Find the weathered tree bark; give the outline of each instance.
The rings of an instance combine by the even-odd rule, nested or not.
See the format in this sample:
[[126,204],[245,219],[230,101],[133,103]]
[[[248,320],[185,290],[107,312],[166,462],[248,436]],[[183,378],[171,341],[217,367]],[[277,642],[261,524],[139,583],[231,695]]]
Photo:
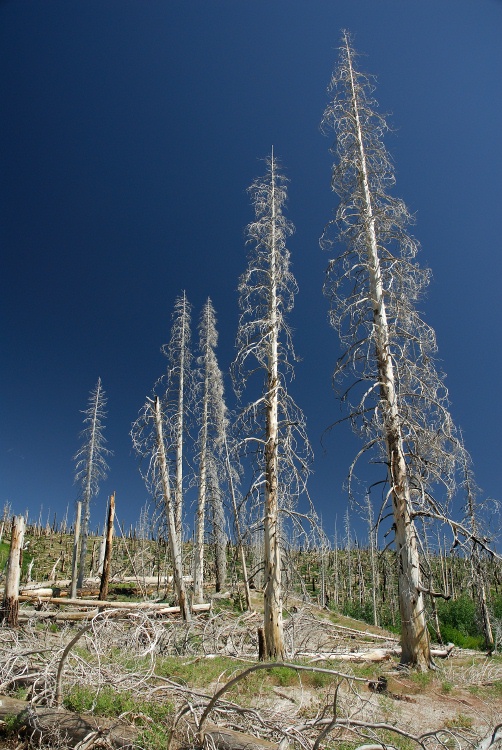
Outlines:
[[5,588],[0,619],[11,627],[18,627],[19,602],[19,585],[21,572],[22,552],[24,540],[25,524],[24,516],[19,516],[13,517],[11,541],[9,556],[7,566]]
[[77,586],[77,581],[78,571],[77,571],[79,551],[80,538],[81,522],[82,502],[78,500],[77,504],[74,536],[74,540],[72,562],[72,576],[70,594],[70,598],[76,598]]
[[215,747],[219,750],[278,750],[279,746],[278,744],[237,731],[226,727],[218,726],[210,722],[206,722],[202,734],[201,739],[204,743],[204,747]]
[[108,514],[105,553],[99,596],[99,600],[106,600],[108,593],[113,539],[113,530],[115,511],[115,492],[110,497]]
[[95,733],[95,739],[106,738],[114,748],[130,747],[135,742],[138,732],[134,727],[121,722],[116,719],[108,719],[104,717],[83,716],[60,708],[51,708],[34,706],[24,701],[5,696],[0,696],[0,719],[4,720],[9,717],[16,716],[19,724],[26,727],[27,734],[34,741],[42,743],[60,742],[64,737],[65,743],[73,748],[87,738],[91,739],[93,733]]

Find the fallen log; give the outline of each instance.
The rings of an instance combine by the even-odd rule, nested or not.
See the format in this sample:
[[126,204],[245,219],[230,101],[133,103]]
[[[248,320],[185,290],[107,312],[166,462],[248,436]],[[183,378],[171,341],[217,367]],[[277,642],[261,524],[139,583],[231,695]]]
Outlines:
[[[99,613],[100,609],[96,605],[100,602],[94,602],[94,607],[79,611],[71,611],[63,612],[59,610],[41,611],[33,609],[20,609],[19,622],[27,622],[32,619],[42,620],[48,620],[54,622],[75,622],[89,620],[93,618]],[[180,614],[180,607],[166,607],[162,609],[154,609],[153,613],[158,616],[167,615],[175,615]],[[125,615],[132,611],[137,611],[137,608],[132,609],[128,607],[116,609],[112,609],[114,604],[110,603],[109,612],[110,615]],[[210,605],[194,605],[193,608],[194,613],[210,611]],[[152,609],[145,605],[142,611],[148,611]]]
[[275,743],[234,730],[207,722],[205,723],[201,738],[205,747],[215,747],[219,750],[278,750],[279,745]]
[[69,746],[74,747],[85,740],[104,738],[115,748],[121,748],[132,745],[137,737],[137,730],[132,726],[116,720],[88,715],[81,715],[62,709],[34,706],[24,701],[5,696],[0,696],[0,719],[4,721],[8,718],[15,717],[20,728],[24,727],[27,734],[33,741],[48,743],[60,743],[62,739]]
[[52,597],[54,594],[54,588],[40,588],[22,587],[19,592],[20,596],[33,598],[35,599],[39,597]]
[[[364,651],[362,650],[350,652],[317,652],[299,651],[294,654],[298,657],[304,657],[311,658],[315,660],[336,660],[358,662],[370,661],[371,662],[379,662],[387,660],[394,656],[401,656],[401,648],[397,646],[392,648],[382,649],[374,649],[370,651]],[[431,656],[438,658],[448,658],[454,648],[454,644],[449,643],[445,648],[431,648]]]
[[[75,606],[81,608],[94,607],[120,609],[146,609],[176,614],[180,611],[180,607],[168,606],[164,603],[147,601],[137,602],[111,601],[102,601],[95,599],[77,599],[63,598],[48,596],[24,595],[19,597],[20,601],[28,602],[35,600],[38,602],[69,606]],[[202,612],[211,610],[211,603],[205,603],[203,604],[195,604],[191,607],[193,612]]]

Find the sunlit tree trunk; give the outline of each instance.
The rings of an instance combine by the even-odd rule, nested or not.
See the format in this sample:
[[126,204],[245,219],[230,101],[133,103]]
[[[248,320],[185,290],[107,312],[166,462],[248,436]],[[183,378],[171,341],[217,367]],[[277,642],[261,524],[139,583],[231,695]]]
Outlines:
[[[413,262],[419,245],[405,230],[412,219],[403,202],[388,194],[388,189],[395,181],[392,165],[381,138],[387,128],[384,118],[376,112],[372,82],[354,68],[355,54],[346,31],[341,42],[339,66],[335,69],[330,89],[336,93],[325,111],[323,124],[334,128],[337,136],[337,161],[332,172],[332,187],[341,197],[335,220],[327,226],[336,228],[345,248],[329,265],[325,291],[332,299],[331,322],[339,333],[345,349],[337,364],[337,376],[348,371],[356,378],[342,396],[347,400],[355,395],[358,400],[350,406],[352,424],[366,442],[358,457],[375,448],[387,464],[390,500],[392,504],[399,584],[399,606],[402,623],[402,663],[424,669],[431,665],[429,638],[426,626],[415,521],[417,513],[449,520],[438,503],[430,500],[438,484],[445,488],[447,503],[455,484],[455,476],[458,469],[459,444],[449,412],[444,377],[434,366],[436,344],[434,330],[419,317],[415,304],[429,280],[429,273]],[[352,478],[357,457],[350,470]]]
[[0,620],[10,627],[18,627],[19,603],[19,585],[20,581],[25,528],[25,520],[23,516],[14,516],[12,523],[12,528],[10,548],[6,572],[4,593],[2,605],[0,612]]
[[207,486],[207,462],[208,440],[208,413],[209,391],[209,373],[206,365],[204,373],[204,387],[202,411],[202,420],[200,444],[198,501],[196,515],[194,549],[194,603],[202,603],[204,598],[203,596],[204,568],[204,539],[206,504]]
[[270,270],[269,307],[269,334],[268,377],[266,407],[265,460],[264,549],[265,553],[264,570],[264,628],[266,655],[268,659],[281,660],[284,656],[284,647],[282,607],[281,558],[278,521],[279,510],[278,493],[278,324],[276,237],[275,166],[272,155],[271,179]]
[[203,309],[199,326],[200,339],[199,346],[200,355],[198,359],[199,372],[202,383],[202,404],[198,411],[199,432],[198,445],[199,485],[194,546],[194,600],[199,603],[203,601],[204,551],[206,508],[209,503],[216,557],[217,579],[218,591],[226,574],[226,565],[223,559],[226,555],[226,536],[224,530],[225,524],[222,503],[220,480],[225,473],[225,444],[227,424],[226,407],[224,401],[223,377],[218,365],[216,354],[218,338],[215,312],[211,301],[208,297]]
[[182,615],[184,620],[190,620],[190,612],[188,604],[183,576],[182,557],[179,539],[176,529],[176,519],[173,506],[163,432],[163,423],[159,397],[156,397],[150,407],[154,412],[155,426],[157,441],[157,458],[161,488],[164,501],[169,533],[169,543],[173,566],[174,587]]
[[[358,102],[351,68],[352,106],[358,141],[360,160],[359,167],[364,199],[363,210],[366,238],[371,300],[375,333],[375,346],[380,385],[380,396],[386,417],[384,425],[395,528],[395,540],[398,557],[399,601],[402,628],[401,633],[402,663],[427,668],[431,665],[430,647],[420,577],[419,561],[415,525],[412,518],[410,493],[395,386],[395,379],[389,339],[386,308],[383,290],[373,208],[366,163],[366,156],[359,117]],[[351,55],[347,49],[348,60],[351,64]]]
[[248,226],[248,236],[255,246],[249,257],[249,264],[239,283],[241,314],[237,336],[238,353],[233,368],[234,386],[239,393],[252,374],[260,368],[264,376],[263,393],[242,411],[240,418],[241,429],[251,435],[244,441],[250,453],[254,444],[256,480],[249,494],[263,502],[262,506],[264,554],[264,659],[282,659],[284,654],[281,566],[281,530],[280,515],[293,510],[294,502],[304,487],[310,453],[303,415],[287,392],[285,374],[292,369],[288,357],[294,356],[290,331],[284,314],[293,308],[296,282],[289,269],[289,252],[286,247],[286,238],[294,230],[281,211],[286,199],[285,178],[278,173],[275,157],[272,151],[265,178],[255,181],[251,187],[257,219]]

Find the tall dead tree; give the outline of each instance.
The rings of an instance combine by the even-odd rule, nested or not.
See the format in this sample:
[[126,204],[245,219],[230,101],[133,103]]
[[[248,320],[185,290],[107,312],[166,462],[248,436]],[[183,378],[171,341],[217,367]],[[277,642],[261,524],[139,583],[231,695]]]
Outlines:
[[83,411],[85,428],[80,435],[83,442],[82,446],[74,457],[76,464],[75,483],[81,484],[82,520],[79,568],[77,586],[81,587],[83,582],[89,533],[90,507],[91,499],[98,494],[100,481],[106,479],[108,468],[106,457],[112,453],[105,446],[106,440],[103,435],[104,425],[103,421],[106,415],[105,408],[107,402],[100,378],[98,378],[97,384],[90,394],[87,409]]
[[[239,288],[241,313],[237,336],[238,353],[233,366],[234,386],[239,394],[250,379],[262,392],[241,412],[240,423],[245,434],[242,443],[250,447],[257,462],[256,479],[252,491],[263,501],[264,559],[264,615],[265,659],[281,659],[284,655],[282,608],[283,594],[281,576],[281,531],[280,512],[293,509],[297,496],[303,489],[309,451],[303,414],[286,391],[287,374],[292,374],[293,349],[291,335],[285,316],[292,309],[297,286],[289,267],[290,254],[286,247],[286,239],[294,230],[282,212],[286,199],[286,180],[278,171],[277,162],[272,151],[264,178],[256,180],[250,187],[256,218],[247,228],[248,241],[253,244],[247,269],[240,279]],[[262,372],[264,380],[254,380],[257,370]]]
[[174,453],[175,471],[173,490],[173,499],[177,533],[180,545],[182,541],[182,529],[184,486],[184,449],[187,433],[188,423],[193,405],[193,378],[191,346],[191,306],[184,292],[175,299],[170,343],[161,348],[168,360],[168,369],[165,377],[166,391],[163,400],[163,412],[165,416],[165,427],[170,437],[168,453]]
[[216,555],[218,587],[219,591],[225,575],[226,536],[224,530],[224,517],[218,467],[224,465],[224,445],[227,422],[224,398],[223,378],[216,357],[217,336],[215,310],[209,298],[203,308],[199,327],[200,339],[199,346],[200,354],[198,361],[202,390],[202,398],[198,416],[200,425],[198,445],[199,480],[194,549],[194,603],[203,603],[203,579],[206,506],[209,500],[211,506],[211,515]]
[[[389,188],[395,183],[393,168],[382,139],[387,127],[385,120],[377,111],[371,80],[356,69],[356,58],[349,35],[344,32],[338,65],[334,72],[329,89],[332,97],[324,113],[323,127],[336,132],[336,143],[332,150],[336,159],[332,174],[332,189],[341,197],[335,218],[326,228],[322,242],[328,245],[332,240],[330,229],[335,227],[343,249],[329,264],[324,291],[331,301],[330,321],[339,334],[344,350],[337,364],[336,376],[350,375],[350,386],[340,393],[343,401],[350,402],[349,413],[354,429],[365,441],[359,456],[371,449],[379,449],[380,460],[386,464],[390,500],[392,507],[399,574],[399,598],[402,629],[402,662],[425,670],[431,663],[429,640],[425,618],[415,522],[416,515],[428,514],[441,520],[449,517],[446,504],[454,485],[459,446],[448,410],[447,393],[442,375],[435,366],[436,339],[433,329],[421,319],[416,306],[429,279],[429,271],[421,269],[414,261],[419,244],[406,232],[411,219],[404,202],[390,195]],[[438,487],[445,489],[443,504],[437,499]]]

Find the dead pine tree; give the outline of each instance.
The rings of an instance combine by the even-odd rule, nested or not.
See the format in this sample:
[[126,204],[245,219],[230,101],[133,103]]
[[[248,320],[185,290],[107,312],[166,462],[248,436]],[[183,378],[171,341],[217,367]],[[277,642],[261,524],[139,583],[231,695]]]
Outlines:
[[209,298],[203,308],[199,328],[200,337],[198,362],[202,392],[200,408],[196,410],[200,426],[198,444],[199,483],[194,548],[194,603],[203,603],[205,522],[207,505],[209,501],[215,547],[215,556],[217,575],[217,590],[220,591],[226,575],[226,540],[220,483],[220,474],[225,470],[225,455],[224,451],[227,420],[224,399],[223,377],[216,358],[217,335],[215,310]]
[[[447,504],[455,483],[459,445],[449,412],[444,378],[435,365],[436,340],[433,329],[421,319],[416,306],[429,280],[429,271],[421,269],[414,260],[419,244],[406,232],[411,219],[404,202],[391,196],[389,189],[395,182],[393,168],[382,139],[388,125],[376,109],[371,80],[356,69],[356,56],[348,33],[343,32],[339,60],[329,87],[331,98],[323,117],[323,129],[336,131],[336,142],[332,150],[336,160],[332,172],[332,188],[341,199],[334,220],[327,225],[321,242],[325,247],[332,244],[331,228],[342,247],[337,257],[329,262],[324,290],[331,303],[330,322],[338,332],[344,352],[337,362],[336,377],[349,376],[349,386],[339,394],[348,407],[353,428],[365,443],[357,458],[374,449],[387,468],[388,493],[385,499],[392,507],[399,576],[399,601],[402,629],[402,663],[426,670],[432,663],[425,616],[415,517],[426,514],[446,521],[449,514]],[[356,459],[351,467],[349,485],[353,475]]]
[[21,571],[23,543],[24,543],[25,523],[24,516],[18,515],[13,518],[12,525],[10,549],[7,564],[4,594],[2,605],[0,612],[0,619],[10,627],[18,627],[19,600],[19,586]]
[[153,496],[162,504],[168,531],[168,540],[173,568],[174,588],[182,616],[184,620],[190,620],[190,612],[183,575],[182,551],[177,526],[176,508],[166,449],[166,432],[165,427],[166,417],[160,398],[155,395],[147,399],[138,419],[133,425],[131,432],[134,449],[139,455],[147,460],[147,468],[143,475],[146,483]]
[[293,347],[290,330],[285,315],[292,309],[297,286],[289,267],[289,252],[286,247],[286,239],[293,231],[293,225],[284,217],[283,209],[286,199],[286,180],[278,171],[277,161],[273,152],[267,160],[267,174],[250,186],[256,218],[247,228],[248,240],[253,246],[249,256],[249,264],[239,283],[239,302],[241,312],[237,335],[237,355],[233,365],[234,388],[239,395],[245,386],[256,385],[260,392],[240,414],[239,421],[242,437],[242,444],[255,459],[255,482],[249,494],[257,499],[263,521],[264,551],[264,658],[281,660],[284,656],[282,609],[283,595],[281,576],[281,513],[292,511],[298,494],[303,491],[309,453],[304,416],[286,391],[287,374],[292,374]]
[[105,457],[112,452],[105,447],[106,440],[103,434],[106,402],[107,402],[100,378],[99,377],[96,386],[90,393],[87,410],[83,411],[85,427],[80,436],[83,442],[82,446],[74,457],[76,464],[75,482],[81,485],[82,518],[80,548],[80,555],[77,586],[82,587],[84,576],[89,532],[90,510],[91,499],[97,495],[100,481],[106,479],[108,468]]
[[182,544],[182,534],[185,461],[184,450],[190,418],[193,409],[194,389],[194,375],[192,365],[191,340],[191,306],[184,291],[176,298],[172,317],[173,321],[169,343],[163,346],[162,350],[168,361],[167,372],[163,380],[166,387],[163,403],[163,411],[165,415],[165,426],[172,437],[172,451],[174,455],[175,469],[173,488],[173,498],[177,533],[179,538],[178,543]]

